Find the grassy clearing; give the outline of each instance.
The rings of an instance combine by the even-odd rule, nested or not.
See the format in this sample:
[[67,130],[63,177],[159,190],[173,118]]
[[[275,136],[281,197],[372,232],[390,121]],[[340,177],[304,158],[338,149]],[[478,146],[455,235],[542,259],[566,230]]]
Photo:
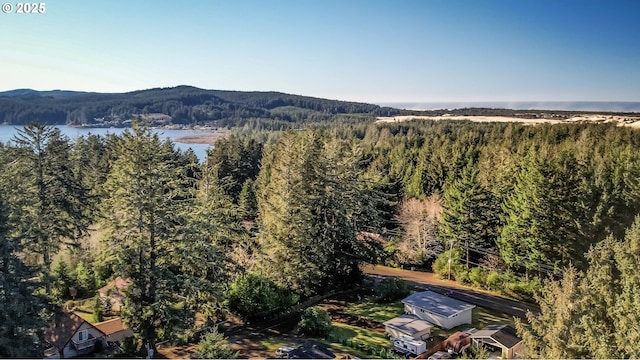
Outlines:
[[83,319],[90,323],[94,323],[94,317],[92,312],[87,312],[83,310],[80,309],[76,309],[75,308],[74,313]]
[[[89,298],[87,299],[83,299],[75,301],[76,305],[73,309],[74,313],[90,323],[95,323],[94,319],[93,298]],[[103,316],[103,321],[111,320],[118,316]]]
[[376,303],[371,301],[367,301],[362,303],[352,303],[344,309],[345,313],[381,323],[403,314],[404,312],[404,306],[401,302],[387,303]]
[[262,340],[259,343],[260,346],[265,349],[271,352],[275,352],[278,348],[285,346],[294,347],[295,349],[296,345],[295,344],[282,341],[282,339],[270,337]]
[[392,345],[392,342],[383,334],[362,328],[346,324],[334,322],[332,328],[330,335],[321,341],[329,346],[337,352],[348,353],[361,358],[370,358],[375,357],[380,351]]

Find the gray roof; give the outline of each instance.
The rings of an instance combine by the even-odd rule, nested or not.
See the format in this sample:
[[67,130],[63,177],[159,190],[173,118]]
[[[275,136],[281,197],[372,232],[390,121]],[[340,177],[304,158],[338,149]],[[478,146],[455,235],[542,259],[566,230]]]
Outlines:
[[417,307],[445,317],[450,317],[475,307],[476,306],[440,294],[432,291],[425,291],[423,292],[418,292],[410,295],[401,301],[404,303],[415,306]]
[[517,332],[513,327],[509,325],[504,324],[502,325],[489,325],[485,327],[481,330],[471,335],[471,338],[490,338],[507,348],[511,348],[523,340],[517,336]]
[[383,323],[386,326],[390,326],[395,328],[405,333],[413,335],[414,334],[419,333],[432,328],[434,326],[428,322],[409,315],[401,315],[401,316],[394,318]]

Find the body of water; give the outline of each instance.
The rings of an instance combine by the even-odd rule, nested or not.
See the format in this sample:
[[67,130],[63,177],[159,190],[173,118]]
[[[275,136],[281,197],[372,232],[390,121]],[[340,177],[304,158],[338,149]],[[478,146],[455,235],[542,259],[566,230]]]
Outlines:
[[562,102],[557,101],[521,102],[508,102],[504,101],[502,102],[416,102],[380,103],[377,105],[410,110],[430,110],[472,108],[496,108],[520,110],[554,110],[577,111],[592,111],[615,112],[640,112],[640,102],[622,102],[588,101]]
[[[169,138],[173,140],[176,147],[183,151],[191,148],[202,163],[206,157],[207,150],[213,147],[207,144],[191,144],[176,142],[175,139],[184,136],[200,135],[204,132],[195,130],[181,130],[155,129],[153,131],[158,133],[161,139]],[[81,128],[59,125],[55,127],[60,129],[63,134],[73,140],[81,136],[86,136],[90,134],[100,135],[113,134],[119,135],[125,131],[125,128]],[[21,126],[7,125],[0,125],[0,142],[6,143],[12,140],[18,129],[22,128]]]

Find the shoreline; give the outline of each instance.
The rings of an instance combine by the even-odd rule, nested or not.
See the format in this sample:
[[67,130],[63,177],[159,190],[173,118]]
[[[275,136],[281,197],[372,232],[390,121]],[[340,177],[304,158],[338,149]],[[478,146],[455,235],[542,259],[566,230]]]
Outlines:
[[227,137],[228,133],[224,132],[217,131],[213,133],[206,133],[199,135],[187,135],[173,138],[172,141],[188,144],[200,144],[215,145],[216,142]]

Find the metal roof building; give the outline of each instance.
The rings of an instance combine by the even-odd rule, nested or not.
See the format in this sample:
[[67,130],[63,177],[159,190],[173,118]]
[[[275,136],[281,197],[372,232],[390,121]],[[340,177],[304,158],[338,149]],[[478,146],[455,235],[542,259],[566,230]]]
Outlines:
[[445,329],[449,329],[462,324],[470,324],[472,321],[472,310],[475,306],[453,298],[432,291],[416,292],[402,300],[405,306],[405,313],[417,316],[419,318]]

